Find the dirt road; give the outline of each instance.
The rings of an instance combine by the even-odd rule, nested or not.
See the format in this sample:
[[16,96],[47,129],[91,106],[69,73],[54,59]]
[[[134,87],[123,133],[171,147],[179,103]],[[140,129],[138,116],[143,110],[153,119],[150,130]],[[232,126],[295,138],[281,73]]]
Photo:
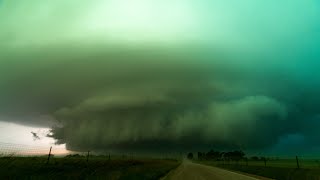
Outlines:
[[184,161],[178,168],[170,173],[164,178],[162,179],[169,180],[257,180],[257,178],[251,177],[233,172],[209,166],[202,165],[190,162],[191,161]]

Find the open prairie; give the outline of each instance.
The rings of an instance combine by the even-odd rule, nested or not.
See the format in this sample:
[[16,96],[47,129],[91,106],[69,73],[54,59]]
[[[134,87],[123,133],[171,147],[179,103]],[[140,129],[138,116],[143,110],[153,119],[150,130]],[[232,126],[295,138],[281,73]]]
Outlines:
[[132,159],[121,159],[109,160],[105,158],[98,157],[92,158],[87,162],[85,157],[71,158],[51,158],[49,163],[47,164],[47,157],[2,157],[0,160],[0,179],[131,179],[158,179],[166,175],[171,169],[175,168],[180,164],[177,160],[144,159],[136,160]]

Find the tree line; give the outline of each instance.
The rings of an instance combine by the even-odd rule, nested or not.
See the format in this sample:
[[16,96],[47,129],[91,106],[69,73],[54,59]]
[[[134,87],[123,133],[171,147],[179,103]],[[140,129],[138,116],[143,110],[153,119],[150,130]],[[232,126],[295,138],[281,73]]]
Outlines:
[[198,159],[201,160],[217,160],[215,161],[223,160],[227,160],[238,161],[244,158],[245,157],[245,153],[243,151],[239,150],[231,151],[227,152],[223,152],[211,150],[210,151],[206,153],[204,152],[198,152]]
[[[265,157],[261,157],[253,156],[249,158],[248,158],[244,152],[240,150],[228,151],[226,151],[228,152],[211,150],[207,152],[199,152],[197,153],[198,157],[198,160],[205,160],[224,161],[235,161],[246,160],[259,161],[263,161],[266,163],[269,159]],[[192,159],[194,158],[193,153],[188,153],[187,157],[188,159]]]
[[[245,158],[245,154],[243,151],[239,150],[231,151],[227,152],[223,152],[211,150],[208,152],[198,152],[198,160],[216,160],[214,161],[227,160],[238,161]],[[193,153],[189,153],[187,157],[190,159],[193,159]]]

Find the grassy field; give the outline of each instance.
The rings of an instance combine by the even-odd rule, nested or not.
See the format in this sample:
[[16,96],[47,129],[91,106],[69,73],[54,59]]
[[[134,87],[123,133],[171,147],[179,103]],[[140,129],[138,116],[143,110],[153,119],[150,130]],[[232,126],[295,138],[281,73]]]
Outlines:
[[208,161],[195,161],[198,163],[204,164],[221,168],[225,169],[247,173],[279,180],[320,180],[320,170],[319,166],[318,161],[314,160],[299,160],[300,169],[297,168],[296,160],[292,159],[280,159],[278,160],[271,160],[267,161],[266,166],[263,161],[248,161],[248,166],[245,161],[235,162]]
[[90,158],[88,163],[84,157],[74,158],[52,158],[48,164],[46,164],[47,159],[44,157],[2,157],[0,160],[0,179],[131,179],[158,179],[168,173],[172,169],[177,167],[181,162],[174,160],[167,160],[147,159],[135,160],[123,159],[109,160],[105,158]]

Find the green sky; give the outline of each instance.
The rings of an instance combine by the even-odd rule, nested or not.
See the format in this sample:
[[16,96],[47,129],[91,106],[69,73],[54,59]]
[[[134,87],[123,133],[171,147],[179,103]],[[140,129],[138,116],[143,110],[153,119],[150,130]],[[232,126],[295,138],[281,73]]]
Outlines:
[[51,135],[59,143],[66,143],[67,148],[71,150],[104,149],[142,151],[166,151],[182,149],[205,149],[213,146],[219,148],[238,148],[250,150],[271,149],[276,152],[288,151],[306,153],[311,148],[315,150],[319,148],[317,128],[320,122],[319,103],[320,77],[318,72],[320,52],[320,3],[315,0],[304,1],[294,0],[271,1],[201,0],[197,1],[167,0],[160,1],[138,0],[76,0],[65,1],[33,0],[1,0],[0,5],[0,100],[0,121],[7,121],[34,127],[52,127]]

